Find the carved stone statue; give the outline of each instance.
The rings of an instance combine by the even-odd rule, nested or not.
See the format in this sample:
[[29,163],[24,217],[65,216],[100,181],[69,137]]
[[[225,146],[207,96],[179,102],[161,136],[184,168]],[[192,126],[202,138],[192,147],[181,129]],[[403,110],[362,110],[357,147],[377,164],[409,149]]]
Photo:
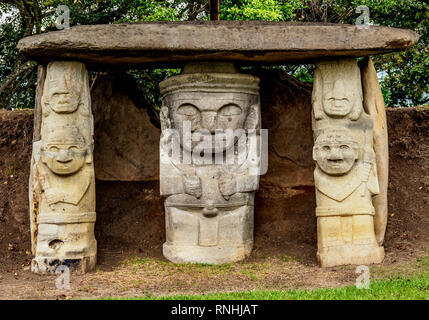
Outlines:
[[39,273],[54,272],[59,265],[65,265],[76,271],[85,272],[95,268],[96,260],[96,242],[94,234],[94,226],[96,218],[95,207],[95,181],[93,163],[93,127],[90,106],[87,70],[83,64],[74,62],[53,62],[48,65],[42,100],[41,140],[33,144],[33,152],[31,186],[31,212],[33,252],[35,256],[32,262],[32,271]]
[[364,112],[362,104],[362,92],[359,67],[354,59],[345,59],[337,61],[320,63],[316,65],[313,94],[313,127],[315,141],[313,151],[313,158],[316,163],[314,174],[316,193],[316,210],[318,234],[318,259],[322,266],[331,266],[345,264],[360,264],[379,263],[384,259],[384,249],[378,245],[375,234],[374,225],[375,210],[372,201],[373,196],[379,194],[379,187],[377,175],[376,158],[373,146],[373,118]]
[[[160,187],[161,195],[165,196],[166,228],[166,241],[163,247],[164,256],[173,262],[226,263],[241,260],[250,254],[253,246],[254,195],[259,183],[259,156],[257,152],[259,144],[259,137],[256,129],[260,129],[260,105],[258,91],[258,78],[249,75],[239,74],[232,64],[209,64],[199,63],[187,65],[181,75],[170,78],[160,83],[163,100],[161,115],[162,132],[160,146]],[[234,131],[235,137],[227,136]]]

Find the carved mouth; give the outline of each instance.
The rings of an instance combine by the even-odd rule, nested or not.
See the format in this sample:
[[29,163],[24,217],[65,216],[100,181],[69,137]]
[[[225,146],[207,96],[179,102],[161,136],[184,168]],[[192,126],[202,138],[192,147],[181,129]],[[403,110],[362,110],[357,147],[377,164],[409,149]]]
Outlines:
[[329,163],[332,165],[337,166],[343,163],[345,161],[342,159],[328,159]]
[[331,108],[336,109],[340,109],[345,108],[345,106],[348,101],[348,99],[336,99],[330,98],[332,99],[329,99],[331,103]]
[[62,164],[66,164],[71,162],[73,160],[71,159],[67,160],[57,160],[58,163]]

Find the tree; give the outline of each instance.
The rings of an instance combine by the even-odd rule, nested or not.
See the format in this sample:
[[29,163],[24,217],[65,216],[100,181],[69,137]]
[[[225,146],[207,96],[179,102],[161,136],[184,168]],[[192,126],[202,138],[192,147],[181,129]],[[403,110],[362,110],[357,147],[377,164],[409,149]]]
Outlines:
[[[408,106],[428,103],[428,36],[429,4],[419,0],[220,0],[220,18],[224,20],[306,21],[317,22],[349,23],[354,24],[358,15],[355,11],[357,6],[366,5],[370,10],[370,17],[373,24],[410,29],[416,31],[421,36],[417,45],[408,51],[373,57],[377,69],[383,76],[381,84],[386,103],[390,106]],[[35,63],[27,60],[19,54],[16,45],[20,38],[30,35],[55,30],[55,10],[58,5],[67,5],[70,9],[70,24],[100,24],[144,21],[209,20],[209,0],[31,0],[0,0],[0,108],[20,108],[33,106],[36,78]],[[160,101],[158,83],[179,70],[139,70],[131,71],[154,105],[159,107]],[[295,76],[304,81],[312,81],[312,73],[313,65],[281,66],[284,71]]]
[[14,105],[20,107],[25,107],[26,101],[31,101],[34,94],[36,75],[35,71],[36,65],[34,62],[28,61],[19,53],[16,47],[17,42],[22,38],[33,34],[33,32],[40,33],[41,31],[42,12],[38,1],[8,0],[1,0],[0,7],[1,12],[9,13],[11,16],[1,16],[4,20],[0,34],[1,51],[0,52],[0,107],[9,108]]

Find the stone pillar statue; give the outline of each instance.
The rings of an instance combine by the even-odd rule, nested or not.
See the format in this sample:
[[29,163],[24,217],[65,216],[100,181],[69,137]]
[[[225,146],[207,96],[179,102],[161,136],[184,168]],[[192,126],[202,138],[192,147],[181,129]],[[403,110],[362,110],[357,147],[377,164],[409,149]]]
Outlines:
[[313,123],[314,139],[313,158],[316,164],[314,175],[316,189],[318,248],[317,256],[321,266],[326,267],[347,264],[362,264],[379,263],[384,259],[384,249],[377,242],[375,233],[374,220],[375,211],[372,200],[373,196],[379,194],[379,186],[377,174],[376,157],[373,145],[373,130],[374,122],[373,117],[366,113],[363,108],[360,70],[355,59],[343,59],[338,61],[322,62],[316,64],[312,101],[313,105]]
[[[165,196],[166,232],[166,241],[163,246],[163,254],[169,260],[178,263],[192,262],[218,264],[242,260],[250,254],[253,244],[254,196],[259,184],[260,153],[258,155],[260,120],[259,79],[253,76],[238,73],[233,64],[223,63],[196,63],[186,65],[181,75],[172,77],[160,83],[160,87],[163,98],[161,117],[162,132],[160,144],[160,193]],[[236,135],[231,138],[227,136],[228,132]]]
[[95,268],[96,262],[96,242],[94,234],[94,226],[96,218],[95,207],[95,181],[93,161],[93,119],[90,106],[90,96],[87,70],[84,64],[76,62],[51,62],[47,67],[41,100],[41,113],[40,140],[33,143],[33,152],[30,182],[30,211],[32,235],[32,251],[35,256],[31,266],[32,271],[38,273],[53,273],[59,265],[66,265],[72,270],[84,273]]

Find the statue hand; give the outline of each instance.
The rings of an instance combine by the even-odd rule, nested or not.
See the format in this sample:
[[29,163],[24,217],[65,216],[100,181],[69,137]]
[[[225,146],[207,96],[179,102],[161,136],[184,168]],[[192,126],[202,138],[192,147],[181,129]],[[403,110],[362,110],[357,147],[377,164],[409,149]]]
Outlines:
[[202,190],[200,178],[196,175],[186,175],[184,179],[184,189],[185,193],[197,197],[195,198],[200,198],[202,194]]
[[58,196],[51,192],[46,192],[45,190],[45,196],[47,201],[49,205],[55,204],[61,201]]
[[219,189],[224,198],[228,201],[229,197],[237,192],[237,187],[236,180],[234,179],[229,179],[225,180],[221,180],[219,183]]

